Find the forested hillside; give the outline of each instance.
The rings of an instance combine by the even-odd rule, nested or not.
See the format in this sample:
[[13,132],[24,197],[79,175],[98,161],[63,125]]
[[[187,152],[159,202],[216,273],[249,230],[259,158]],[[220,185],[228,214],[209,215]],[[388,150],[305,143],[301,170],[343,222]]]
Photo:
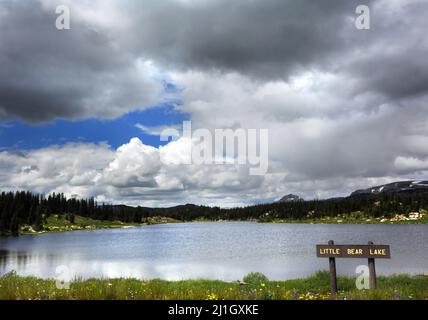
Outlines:
[[94,199],[68,199],[62,194],[53,194],[46,196],[25,192],[3,192],[0,196],[0,233],[18,235],[20,226],[31,225],[36,230],[42,229],[46,218],[52,215],[59,215],[73,223],[76,215],[101,220],[143,223],[150,217],[168,217],[183,221],[189,221],[197,219],[218,220],[259,220],[263,221],[275,219],[291,219],[296,220],[308,218],[316,218],[341,215],[361,211],[373,217],[383,216],[390,217],[396,214],[405,214],[423,209],[428,209],[428,191],[415,191],[413,192],[383,193],[370,195],[366,194],[334,199],[305,201],[281,202],[229,209],[223,209],[216,207],[208,207],[193,205],[186,205],[169,208],[156,208],[130,207],[122,205],[109,205],[97,203]]

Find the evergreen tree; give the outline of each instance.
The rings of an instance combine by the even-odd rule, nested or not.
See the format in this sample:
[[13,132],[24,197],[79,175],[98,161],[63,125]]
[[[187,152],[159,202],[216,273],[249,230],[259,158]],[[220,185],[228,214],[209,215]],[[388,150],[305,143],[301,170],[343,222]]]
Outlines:
[[10,231],[13,237],[14,236],[18,236],[19,234],[19,220],[18,215],[19,217],[19,211],[15,211],[13,215],[12,216],[10,226]]

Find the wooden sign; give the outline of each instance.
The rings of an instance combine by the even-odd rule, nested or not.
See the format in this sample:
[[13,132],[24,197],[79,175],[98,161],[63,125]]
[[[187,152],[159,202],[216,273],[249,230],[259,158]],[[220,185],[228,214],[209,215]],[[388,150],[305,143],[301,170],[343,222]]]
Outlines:
[[317,245],[317,257],[322,258],[328,258],[332,257],[337,258],[365,258],[386,259],[391,259],[390,248],[388,245]]
[[375,289],[377,285],[376,280],[375,259],[390,259],[391,257],[390,247],[387,245],[376,245],[372,242],[368,242],[368,245],[335,245],[333,240],[326,245],[316,245],[317,257],[322,258],[329,258],[330,280],[330,288],[333,295],[337,293],[336,258],[367,258],[368,262],[370,282],[370,289]]

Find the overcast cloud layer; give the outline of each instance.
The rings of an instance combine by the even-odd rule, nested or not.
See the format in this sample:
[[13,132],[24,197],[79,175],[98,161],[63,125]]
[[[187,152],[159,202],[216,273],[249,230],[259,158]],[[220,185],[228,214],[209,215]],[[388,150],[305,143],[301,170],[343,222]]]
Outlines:
[[[163,81],[169,81],[179,88],[173,97],[182,101],[179,110],[190,114],[194,128],[243,128],[270,129],[270,171],[265,177],[249,176],[247,167],[225,166],[184,166],[162,163],[158,157],[180,158],[190,141],[181,139],[161,148],[150,147],[132,136],[130,142],[115,150],[104,144],[73,144],[30,151],[4,151],[0,153],[0,189],[26,189],[42,192],[65,192],[69,195],[95,196],[100,200],[158,206],[189,202],[230,206],[276,199],[287,193],[295,193],[308,198],[344,195],[358,188],[403,179],[428,179],[428,38],[426,34],[428,3],[423,0],[378,0],[369,2],[371,10],[371,30],[355,29],[355,8],[365,1],[317,0],[289,0],[240,1],[212,0],[121,1],[105,0],[89,1],[49,0],[19,1],[5,0],[0,2],[0,119],[4,121],[15,118],[34,123],[49,122],[55,119],[116,118],[130,111],[150,107],[172,96],[163,92]],[[69,4],[72,14],[72,31],[55,30],[55,6],[60,3]]]

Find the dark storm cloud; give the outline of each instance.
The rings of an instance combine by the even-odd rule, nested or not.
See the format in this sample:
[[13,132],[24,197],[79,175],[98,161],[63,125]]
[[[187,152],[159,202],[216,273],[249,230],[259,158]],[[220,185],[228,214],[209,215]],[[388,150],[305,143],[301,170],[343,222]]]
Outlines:
[[217,1],[204,1],[185,4],[175,1],[159,1],[134,3],[131,7],[137,17],[134,21],[139,31],[135,36],[134,42],[143,53],[151,56],[164,64],[185,69],[191,68],[204,69],[215,68],[228,71],[235,71],[263,78],[285,78],[291,72],[299,68],[320,67],[320,63],[331,63],[330,55],[345,48],[347,40],[343,31],[353,29],[353,23],[348,18],[354,16],[356,6],[363,3],[359,1],[348,1],[326,0],[322,1],[300,0],[234,1],[221,0]]
[[369,91],[382,94],[393,101],[411,97],[424,95],[428,93],[428,64],[426,63],[428,51],[428,38],[426,34],[426,23],[428,15],[428,2],[420,1],[397,1],[395,8],[392,4],[390,8],[379,5],[372,8],[371,16],[372,28],[356,41],[356,45],[348,50],[350,59],[346,61],[347,65],[341,65],[344,72],[348,72],[348,78],[358,80],[355,92],[365,92]]
[[59,117],[68,118],[78,118],[95,116],[108,118],[120,115],[131,109],[154,103],[158,93],[156,85],[139,73],[135,65],[136,58],[115,46],[115,39],[109,37],[108,30],[94,28],[89,24],[85,24],[78,20],[73,20],[72,30],[58,31],[55,26],[56,15],[54,9],[46,9],[37,1],[5,1],[0,4],[0,119],[19,117],[31,122],[48,121]]
[[370,61],[366,61],[363,65],[359,64],[355,66],[362,65],[354,74],[354,76],[360,76],[360,85],[358,89],[362,91],[372,91],[381,93],[394,100],[409,97],[422,95],[428,93],[428,66],[426,62],[426,57],[427,51],[423,52],[413,52],[406,56],[384,56],[372,57]]
[[[163,65],[173,68],[206,70],[217,69],[223,72],[238,72],[263,81],[270,79],[288,79],[289,75],[313,69],[333,73],[347,73],[350,80],[355,80],[355,95],[371,91],[393,99],[428,93],[428,68],[426,62],[428,47],[426,32],[426,18],[428,14],[428,3],[420,1],[370,1],[352,0],[348,1],[332,0],[323,1],[305,0],[230,1],[219,0],[186,3],[178,1],[130,2],[128,9],[136,31],[130,38],[130,46],[140,54],[146,55]],[[355,8],[363,3],[371,8],[371,29],[366,31],[357,30],[355,26]]]

